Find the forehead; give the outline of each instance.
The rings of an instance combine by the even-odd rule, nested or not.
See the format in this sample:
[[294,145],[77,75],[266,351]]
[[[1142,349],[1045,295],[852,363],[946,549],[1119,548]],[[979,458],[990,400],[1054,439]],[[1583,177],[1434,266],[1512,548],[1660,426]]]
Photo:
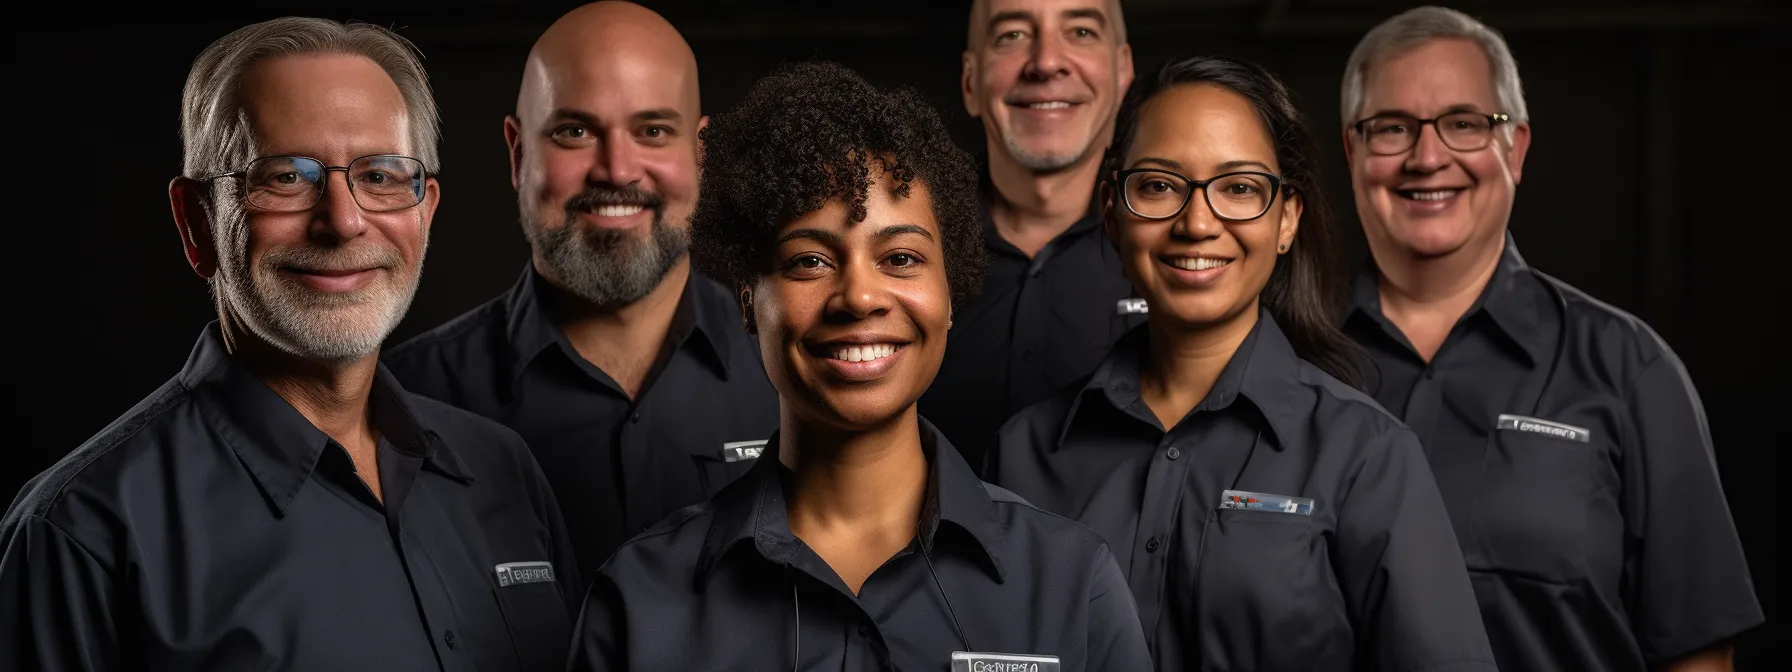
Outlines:
[[543,61],[535,74],[539,83],[541,114],[560,109],[573,109],[605,118],[625,118],[647,110],[666,109],[676,110],[688,120],[695,120],[697,109],[695,73],[682,60],[642,50],[613,50],[585,49],[578,53]]
[[1106,21],[1112,21],[1117,8],[1114,0],[983,0],[979,4],[982,10],[974,15],[973,21],[980,26],[1002,16],[1026,17],[1035,20],[1051,18],[1061,18],[1070,13],[1098,12]]
[[347,160],[370,153],[408,153],[408,120],[403,96],[389,75],[377,64],[364,56],[337,54],[306,54],[281,57],[253,65],[240,82],[239,95],[260,155],[281,154],[305,154],[331,162]]
[[1194,178],[1199,179],[1215,174],[1221,164],[1238,161],[1256,161],[1278,171],[1273,142],[1265,125],[1254,107],[1242,96],[1221,86],[1199,83],[1176,85],[1157,95],[1141,109],[1136,135],[1126,158],[1129,169],[1138,160],[1148,157],[1176,161]]
[[1468,107],[1491,112],[1496,103],[1489,60],[1477,43],[1466,39],[1447,38],[1430,40],[1371,65],[1365,72],[1362,117],[1392,111],[1400,111],[1427,116],[1437,114],[1452,108]]

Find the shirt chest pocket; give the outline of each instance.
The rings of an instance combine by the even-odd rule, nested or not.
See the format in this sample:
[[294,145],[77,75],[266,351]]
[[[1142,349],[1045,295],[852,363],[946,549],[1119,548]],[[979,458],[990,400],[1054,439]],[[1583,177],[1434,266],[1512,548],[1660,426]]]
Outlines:
[[566,603],[554,581],[503,586],[494,589],[516,654],[520,670],[527,672],[538,670],[562,670],[565,664],[566,655],[570,648],[571,626]]
[[1588,513],[1599,485],[1598,468],[1599,443],[1505,428],[1492,432],[1477,485],[1479,489],[1473,511],[1474,542],[1464,555],[1470,570],[1502,572],[1554,583],[1570,583],[1583,576]]
[[1341,595],[1332,572],[1322,534],[1312,516],[1248,509],[1216,509],[1208,512],[1201,541],[1193,595],[1203,670],[1306,669],[1319,660],[1350,660],[1352,636]]

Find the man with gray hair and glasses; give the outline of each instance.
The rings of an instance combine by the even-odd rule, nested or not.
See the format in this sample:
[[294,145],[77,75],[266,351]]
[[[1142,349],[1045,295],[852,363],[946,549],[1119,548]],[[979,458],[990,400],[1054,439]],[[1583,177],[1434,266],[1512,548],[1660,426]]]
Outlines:
[[1372,28],[1351,54],[1342,85],[1343,132],[1357,209],[1373,259],[1358,277],[1345,329],[1367,352],[1363,372],[1369,392],[1420,436],[1457,533],[1498,664],[1510,670],[1729,670],[1731,638],[1764,621],[1721,488],[1700,400],[1680,360],[1644,322],[1526,265],[1507,227],[1532,134],[1516,64],[1500,34],[1457,10],[1422,6]]
[[79,670],[551,670],[563,665],[580,585],[563,525],[544,476],[516,434],[490,421],[404,391],[376,360],[381,343],[402,317],[415,293],[438,192],[437,112],[418,56],[407,41],[377,26],[285,17],[239,29],[207,47],[189,72],[182,101],[183,168],[168,192],[190,266],[211,285],[220,319],[206,326],[182,371],[136,407],[28,484],[0,523],[0,669]]

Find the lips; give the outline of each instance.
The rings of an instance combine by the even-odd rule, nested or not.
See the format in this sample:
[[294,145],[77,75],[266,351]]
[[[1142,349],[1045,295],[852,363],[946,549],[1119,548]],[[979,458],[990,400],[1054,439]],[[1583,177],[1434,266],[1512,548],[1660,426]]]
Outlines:
[[808,346],[809,353],[821,360],[827,370],[839,379],[852,382],[868,382],[881,378],[890,372],[906,350],[910,342],[892,336],[863,334],[828,341]]
[[1231,263],[1231,259],[1204,257],[1173,257],[1165,261],[1171,265],[1184,270],[1195,271],[1204,271],[1219,268]]
[[1466,190],[1462,188],[1434,188],[1432,189],[1395,189],[1395,193],[1405,199],[1417,201],[1443,201],[1461,193]]

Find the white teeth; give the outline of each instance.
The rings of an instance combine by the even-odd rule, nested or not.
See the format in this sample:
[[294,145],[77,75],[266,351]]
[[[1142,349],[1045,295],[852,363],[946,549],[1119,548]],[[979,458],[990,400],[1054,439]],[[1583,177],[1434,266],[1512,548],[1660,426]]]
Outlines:
[[1071,104],[1067,102],[1056,101],[1052,102],[1033,103],[1028,105],[1029,109],[1044,110],[1067,109]]
[[1440,190],[1438,191],[1427,191],[1409,192],[1409,197],[1415,200],[1428,201],[1442,200],[1456,194],[1459,190]]
[[593,211],[595,215],[606,217],[624,217],[636,214],[644,210],[643,206],[636,204],[627,204],[625,205],[603,205],[596,207]]
[[832,354],[832,358],[854,363],[872,361],[892,355],[895,350],[896,346],[892,344],[877,344],[864,346],[848,346],[836,348]]
[[1225,260],[1209,258],[1193,258],[1183,257],[1172,260],[1173,265],[1184,270],[1199,271],[1222,267],[1232,260]]

